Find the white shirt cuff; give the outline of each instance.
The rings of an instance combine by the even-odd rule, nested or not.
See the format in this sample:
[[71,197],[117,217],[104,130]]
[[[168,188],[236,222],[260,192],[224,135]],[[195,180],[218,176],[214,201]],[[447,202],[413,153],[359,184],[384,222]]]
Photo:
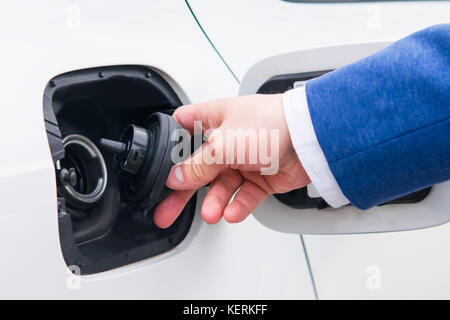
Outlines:
[[305,86],[301,86],[288,91],[283,96],[284,112],[293,145],[302,165],[320,196],[332,207],[337,208],[346,205],[349,201],[342,192],[335,179],[331,171],[318,141],[310,115],[306,95]]

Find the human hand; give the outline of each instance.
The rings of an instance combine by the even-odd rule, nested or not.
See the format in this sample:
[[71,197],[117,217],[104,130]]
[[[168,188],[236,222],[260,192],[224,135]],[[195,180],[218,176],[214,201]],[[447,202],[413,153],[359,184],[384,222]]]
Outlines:
[[[241,97],[220,99],[208,102],[183,106],[177,109],[173,116],[180,124],[192,134],[194,133],[194,122],[201,121],[201,129],[208,139],[189,159],[172,167],[166,185],[173,190],[169,196],[156,207],[154,214],[154,223],[161,228],[167,228],[174,222],[197,189],[210,183],[208,192],[203,202],[201,213],[204,220],[210,224],[215,224],[223,217],[230,223],[242,222],[269,194],[287,192],[307,185],[311,181],[302,166],[292,145],[283,109],[283,99],[281,93],[272,95],[253,95]],[[244,142],[243,147],[239,147],[239,140]],[[270,168],[272,174],[267,174]]]

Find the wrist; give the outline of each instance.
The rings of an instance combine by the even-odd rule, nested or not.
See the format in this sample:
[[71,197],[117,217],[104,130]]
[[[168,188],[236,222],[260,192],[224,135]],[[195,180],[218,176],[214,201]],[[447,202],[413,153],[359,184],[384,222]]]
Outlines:
[[300,87],[287,91],[283,96],[283,106],[289,133],[293,146],[302,165],[313,184],[321,196],[327,203],[333,207],[341,207],[349,202],[338,185],[330,169],[315,132],[314,127],[309,111],[305,87]]

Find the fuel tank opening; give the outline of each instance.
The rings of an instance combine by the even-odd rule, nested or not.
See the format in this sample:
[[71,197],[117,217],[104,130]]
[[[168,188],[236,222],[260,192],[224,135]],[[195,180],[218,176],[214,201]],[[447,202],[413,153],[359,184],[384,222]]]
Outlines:
[[78,208],[92,205],[101,199],[106,189],[108,176],[105,162],[101,152],[91,140],[84,136],[79,134],[73,134],[64,137],[62,141],[65,152],[65,158],[56,162],[56,168],[58,180],[58,191],[65,196],[67,202],[73,206]]
[[145,66],[125,65],[100,67],[73,71],[51,78],[44,92],[44,115],[47,134],[55,168],[55,177],[57,184],[59,232],[61,248],[67,265],[77,265],[83,275],[106,271],[158,255],[171,250],[183,241],[190,229],[194,215],[196,196],[190,200],[179,217],[171,227],[161,230],[152,222],[154,207],[170,192],[165,186],[165,181],[172,165],[170,154],[175,142],[170,140],[171,132],[179,127],[171,115],[182,102],[170,83],[176,83],[168,75]]

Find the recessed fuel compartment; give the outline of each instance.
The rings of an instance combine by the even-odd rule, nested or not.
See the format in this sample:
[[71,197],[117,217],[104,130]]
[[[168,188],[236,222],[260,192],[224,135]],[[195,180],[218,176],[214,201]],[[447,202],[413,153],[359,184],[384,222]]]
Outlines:
[[67,266],[78,266],[82,274],[91,274],[108,270],[161,254],[177,246],[186,236],[193,220],[195,204],[195,196],[191,199],[178,219],[170,228],[162,230],[153,225],[151,217],[154,207],[147,206],[145,201],[134,202],[123,196],[124,186],[130,178],[117,169],[115,155],[101,147],[100,139],[120,140],[122,133],[131,123],[145,128],[150,116],[156,112],[171,114],[181,103],[180,99],[165,79],[154,70],[143,66],[108,66],[74,71],[60,75],[50,80],[44,91],[44,114],[47,133],[54,163],[58,188],[58,216],[61,247]]

